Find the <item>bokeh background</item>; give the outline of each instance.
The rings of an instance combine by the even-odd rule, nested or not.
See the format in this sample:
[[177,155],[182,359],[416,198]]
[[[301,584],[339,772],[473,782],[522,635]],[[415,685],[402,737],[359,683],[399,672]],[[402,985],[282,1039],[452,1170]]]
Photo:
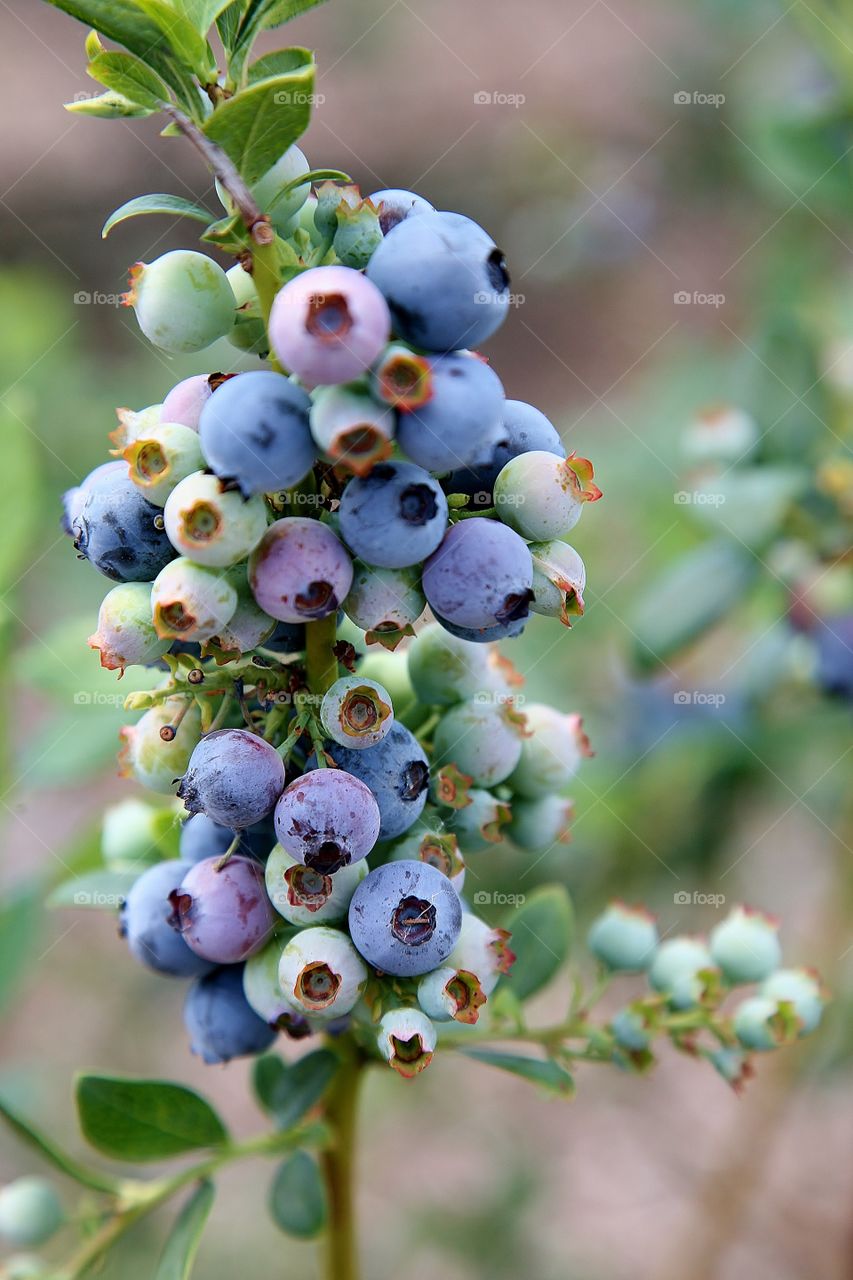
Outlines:
[[[559,879],[573,892],[581,925],[612,895],[649,901],[666,933],[706,931],[726,903],[748,900],[781,915],[787,959],[820,965],[836,999],[818,1037],[759,1066],[759,1078],[740,1099],[705,1065],[666,1055],[650,1077],[582,1069],[575,1103],[556,1103],[489,1069],[442,1059],[414,1085],[374,1072],[366,1101],[359,1181],[368,1280],[446,1276],[448,1280],[741,1280],[839,1279],[853,1275],[853,1179],[851,846],[853,831],[851,708],[853,324],[850,283],[853,248],[853,7],[848,3],[590,0],[333,2],[293,23],[287,38],[318,50],[320,103],[303,144],[312,165],[345,168],[365,190],[408,185],[485,223],[510,258],[516,307],[488,351],[511,396],[535,402],[558,423],[568,446],[593,459],[606,499],[585,514],[574,541],[589,565],[588,609],[569,634],[538,619],[511,651],[537,695],[583,713],[596,753],[577,779],[574,842],[539,859],[498,848],[478,859],[482,883],[499,895]],[[117,407],[150,405],[188,373],[248,366],[227,342],[193,359],[169,359],[147,345],[117,301],[129,263],[191,241],[192,223],[138,220],[99,240],[103,218],[130,195],[161,190],[217,202],[204,173],[180,140],[161,139],[153,122],[93,122],[68,116],[60,104],[93,88],[83,73],[82,27],[34,0],[0,3],[3,142],[0,158],[0,460],[0,636],[3,703],[0,808],[4,844],[0,984],[5,1009],[0,1091],[77,1149],[70,1090],[78,1067],[174,1078],[205,1090],[241,1134],[259,1127],[243,1064],[207,1069],[186,1053],[178,990],[133,965],[108,913],[43,909],[45,894],[90,855],[102,807],[131,792],[115,775],[114,748],[122,714],[115,684],[85,645],[105,586],[58,533],[58,495],[102,459]],[[313,1280],[313,1250],[280,1237],[263,1210],[270,1169],[249,1164],[228,1175],[198,1262],[205,1280],[248,1273]],[[729,405],[755,419],[758,445],[709,461],[695,415],[710,405]],[[103,1272],[107,1280],[150,1277],[165,1224],[155,1218]],[[30,1155],[3,1135],[0,1178],[33,1168]]]

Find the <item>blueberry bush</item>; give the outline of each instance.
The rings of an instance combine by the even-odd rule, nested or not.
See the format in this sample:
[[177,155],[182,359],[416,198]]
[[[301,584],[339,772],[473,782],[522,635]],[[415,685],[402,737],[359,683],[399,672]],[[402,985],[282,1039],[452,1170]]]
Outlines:
[[[253,1056],[255,1095],[270,1129],[237,1141],[205,1098],[177,1083],[81,1074],[75,1097],[83,1136],[100,1155],[125,1164],[195,1156],[175,1172],[150,1179],[122,1177],[77,1159],[4,1103],[9,1126],[82,1191],[79,1208],[68,1214],[50,1180],[28,1176],[0,1191],[0,1232],[15,1248],[56,1250],[40,1273],[68,1280],[90,1275],[127,1231],[156,1208],[181,1198],[156,1276],[189,1276],[222,1167],[252,1155],[275,1161],[268,1206],[277,1226],[301,1239],[323,1236],[327,1280],[354,1280],[358,1273],[353,1177],[359,1081],[372,1066],[414,1081],[437,1055],[461,1055],[570,1099],[577,1065],[596,1062],[639,1073],[653,1066],[658,1041],[709,1065],[737,1089],[752,1075],[754,1058],[815,1030],[825,1001],[819,978],[807,968],[784,967],[777,922],[758,910],[736,906],[708,937],[669,936],[643,908],[612,901],[594,921],[587,940],[599,976],[589,985],[573,967],[559,1018],[542,1026],[527,1003],[565,971],[573,941],[572,903],[562,886],[540,886],[498,924],[479,916],[478,861],[507,836],[524,859],[567,840],[573,807],[565,791],[591,751],[581,718],[524,699],[522,678],[502,649],[538,614],[566,636],[584,610],[586,566],[566,538],[600,493],[590,461],[566,451],[553,425],[533,406],[511,399],[479,349],[508,317],[509,268],[490,234],[462,213],[438,211],[415,192],[384,189],[365,198],[344,172],[312,168],[298,145],[313,107],[314,59],[308,49],[287,48],[252,59],[254,41],[319,0],[52,0],[87,25],[87,70],[105,92],[68,105],[75,113],[105,118],[164,115],[164,134],[194,148],[215,176],[221,212],[167,194],[136,196],[107,219],[103,235],[136,216],[177,215],[203,224],[202,250],[180,249],[132,267],[126,300],[146,338],[164,353],[199,352],[225,336],[259,365],[235,376],[214,371],[179,382],[158,405],[120,412],[111,457],[64,496],[63,526],[79,556],[111,582],[89,642],[107,673],[143,669],[152,678],[127,694],[121,772],[155,795],[114,806],[104,817],[101,864],[53,896],[119,900],[125,949],[154,975],[187,982],[184,1018],[189,1049],[210,1065]],[[636,983],[615,1015],[597,1010],[606,987],[629,974]],[[281,1039],[310,1042],[288,1061],[271,1050]]]

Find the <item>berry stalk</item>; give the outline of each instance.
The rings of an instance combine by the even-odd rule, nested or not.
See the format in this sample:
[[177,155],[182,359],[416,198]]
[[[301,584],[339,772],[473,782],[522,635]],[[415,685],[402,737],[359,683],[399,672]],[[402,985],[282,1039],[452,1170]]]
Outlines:
[[359,1280],[354,1192],[354,1181],[358,1098],[365,1062],[356,1052],[342,1066],[326,1101],[324,1116],[331,1133],[331,1141],[320,1159],[328,1194],[329,1218],[325,1245],[324,1280]]
[[328,617],[306,624],[306,669],[309,687],[312,693],[316,695],[325,694],[338,678],[338,662],[334,651],[337,629],[337,616],[333,612]]

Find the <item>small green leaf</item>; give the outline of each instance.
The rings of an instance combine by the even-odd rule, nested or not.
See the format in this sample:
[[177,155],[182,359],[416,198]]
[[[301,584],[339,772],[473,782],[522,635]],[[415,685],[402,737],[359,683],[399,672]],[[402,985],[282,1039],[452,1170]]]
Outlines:
[[203,1181],[182,1208],[163,1249],[154,1280],[189,1280],[204,1228],[214,1200],[215,1190],[211,1182]]
[[312,60],[313,55],[308,49],[301,47],[291,47],[263,55],[250,65],[247,71],[247,79],[249,83],[298,70]]
[[239,215],[234,215],[221,218],[209,224],[207,228],[200,237],[203,242],[213,244],[224,252],[237,255],[245,249],[249,242],[248,231]]
[[93,57],[87,67],[87,74],[110,90],[123,96],[135,104],[153,111],[159,110],[164,103],[170,101],[170,90],[158,74],[145,65],[140,59],[129,53],[117,52],[106,52]]
[[255,183],[304,132],[310,119],[315,69],[312,62],[297,70],[255,82],[218,107],[203,125],[204,133],[225,150],[247,183]]
[[116,912],[139,876],[139,870],[118,870],[100,869],[67,879],[57,886],[47,898],[46,905],[51,908],[84,908]]
[[131,1161],[159,1160],[201,1148],[222,1145],[228,1138],[220,1119],[208,1102],[192,1090],[170,1082],[137,1080],[95,1075],[82,1075],[77,1080],[76,1098],[81,1128],[88,1142],[101,1152],[116,1159]]
[[265,29],[271,29],[281,25],[306,12],[324,2],[324,0],[270,0],[265,11],[262,24]]
[[556,974],[567,958],[571,946],[573,931],[573,912],[570,897],[562,886],[555,885],[538,888],[513,913],[505,925],[511,931],[510,948],[517,958],[510,973],[503,981],[519,1000],[526,1000],[544,987]]
[[212,24],[218,19],[220,15],[230,5],[230,0],[174,0],[174,5],[177,11],[202,35],[206,35]]
[[194,202],[182,197],[166,194],[151,194],[131,199],[118,208],[109,216],[101,232],[102,238],[106,238],[111,230],[121,222],[134,217],[153,214],[161,214],[174,217],[188,217],[209,224],[211,216],[210,212]]
[[339,1067],[339,1059],[332,1051],[321,1049],[309,1053],[292,1065],[285,1065],[276,1055],[265,1055],[256,1061],[253,1074],[253,1086],[261,1106],[274,1117],[279,1127],[286,1130],[294,1126],[322,1097],[331,1083]]
[[564,1096],[572,1096],[575,1090],[573,1078],[567,1071],[554,1061],[522,1056],[483,1048],[467,1047],[460,1050],[467,1057],[509,1072]]
[[180,14],[168,0],[135,0],[136,5],[152,20],[164,35],[177,57],[193,71],[204,84],[216,79],[216,65],[208,42],[195,28],[192,23]]
[[757,561],[749,552],[724,538],[704,544],[688,552],[645,587],[641,602],[627,622],[635,641],[635,658],[642,667],[650,668],[663,663],[697,639],[709,628],[722,619],[746,594],[754,582],[758,569]]
[[241,23],[250,0],[233,0],[230,4],[223,10],[216,23],[219,36],[227,55],[231,54],[237,39]]
[[327,1218],[327,1203],[325,1189],[317,1163],[305,1152],[299,1150],[280,1165],[270,1190],[269,1207],[272,1218],[282,1231],[299,1239],[312,1239],[322,1231]]
[[0,1116],[15,1134],[18,1139],[38,1152],[40,1156],[55,1168],[82,1185],[99,1192],[113,1193],[118,1190],[119,1181],[109,1175],[88,1168],[56,1145],[51,1139],[41,1132],[27,1120],[21,1117],[0,1098]]
[[91,60],[95,57],[104,52],[104,47],[97,31],[93,29],[88,33],[85,43],[85,50],[87,58]]
[[91,97],[79,97],[64,104],[64,109],[74,114],[104,119],[143,118],[153,114],[153,110],[134,103],[120,94],[111,91]]

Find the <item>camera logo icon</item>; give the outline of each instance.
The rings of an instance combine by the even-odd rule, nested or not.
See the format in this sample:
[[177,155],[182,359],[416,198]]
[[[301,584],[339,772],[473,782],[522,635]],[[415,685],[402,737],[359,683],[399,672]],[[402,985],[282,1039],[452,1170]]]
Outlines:
[[692,96],[690,92],[684,91],[676,91],[673,96],[673,101],[675,105],[686,105],[692,103]]
[[474,905],[488,905],[491,901],[491,894],[487,891],[479,890],[474,893],[473,900]]
[[474,105],[487,105],[492,103],[492,94],[488,91],[481,90],[474,93],[473,98]]
[[673,898],[674,905],[690,905],[692,902],[692,895],[687,891],[678,891],[674,893]]

